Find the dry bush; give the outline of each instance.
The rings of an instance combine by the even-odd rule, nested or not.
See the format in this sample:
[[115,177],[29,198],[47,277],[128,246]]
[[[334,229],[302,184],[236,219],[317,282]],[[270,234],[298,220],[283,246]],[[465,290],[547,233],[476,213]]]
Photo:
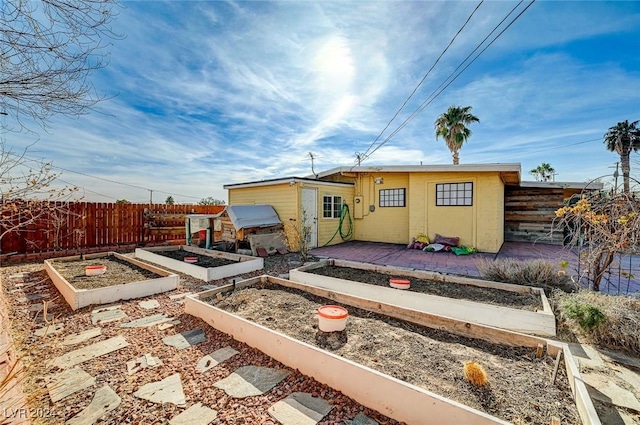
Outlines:
[[533,260],[525,261],[507,258],[498,260],[480,259],[475,263],[481,275],[485,279],[495,281],[543,288],[547,296],[555,289],[559,289],[565,292],[574,292],[577,288],[568,275],[564,274],[559,274],[557,268],[553,263],[543,260]]
[[556,290],[552,295],[551,300],[558,319],[577,332],[585,336],[591,343],[614,349],[620,349],[640,355],[640,340],[638,336],[638,323],[640,323],[640,299],[629,296],[618,296],[606,295],[589,291],[581,291],[570,295]]

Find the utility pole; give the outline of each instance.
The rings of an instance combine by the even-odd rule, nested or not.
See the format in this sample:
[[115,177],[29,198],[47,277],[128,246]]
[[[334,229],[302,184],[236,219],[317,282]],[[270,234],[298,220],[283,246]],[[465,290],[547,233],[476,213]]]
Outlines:
[[153,203],[153,190],[149,189],[150,195],[150,200],[149,202],[151,206]]
[[[617,193],[617,188],[619,173],[618,168],[619,170],[619,162],[616,162],[615,165],[615,172],[613,173],[614,181],[615,181],[614,186],[614,194]],[[608,168],[612,168],[614,167],[610,167]]]

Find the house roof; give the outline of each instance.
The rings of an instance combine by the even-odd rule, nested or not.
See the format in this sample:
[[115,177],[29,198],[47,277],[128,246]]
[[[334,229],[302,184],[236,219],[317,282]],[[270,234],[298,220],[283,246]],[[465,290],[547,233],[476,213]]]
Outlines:
[[530,181],[522,181],[520,184],[521,187],[538,188],[551,188],[574,189],[581,190],[585,189],[592,190],[602,190],[604,184],[601,182],[552,182]]
[[[330,169],[317,174],[316,177],[321,178],[342,173],[396,173],[431,173],[458,172],[462,173],[477,172],[500,172],[504,180],[505,184],[516,184],[520,183],[521,167],[520,163],[493,163],[491,164],[471,164],[455,165],[447,164],[425,165],[383,165],[361,166],[343,166]],[[313,176],[307,176],[308,179]]]
[[335,182],[329,182],[307,177],[285,177],[283,178],[271,179],[241,183],[229,184],[224,185],[223,188],[226,189],[242,188],[249,187],[266,186],[289,183],[289,184],[302,183],[312,183],[322,185],[345,186],[353,186],[353,183]]
[[271,205],[241,205],[235,206],[231,205],[226,207],[226,211],[236,230],[253,227],[267,227],[277,225],[282,223],[277,214]]

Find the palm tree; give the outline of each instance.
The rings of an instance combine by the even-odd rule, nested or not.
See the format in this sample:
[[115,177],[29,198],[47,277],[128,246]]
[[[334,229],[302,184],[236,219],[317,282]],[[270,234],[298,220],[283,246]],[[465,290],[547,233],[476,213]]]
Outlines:
[[640,129],[636,127],[640,121],[640,119],[630,123],[627,119],[610,128],[604,136],[604,142],[608,151],[619,153],[624,183],[624,193],[630,193],[629,177],[630,173],[630,164],[629,160],[631,152],[637,152],[640,148]]
[[548,163],[543,163],[530,171],[530,173],[536,177],[536,181],[541,181],[548,182],[553,177],[555,173],[555,169]]
[[435,131],[436,139],[442,137],[445,141],[446,145],[452,154],[454,166],[459,164],[459,156],[458,152],[471,135],[473,133],[466,126],[474,122],[479,122],[478,118],[469,112],[473,108],[470,106],[463,107],[459,106],[450,106],[445,113],[439,116],[435,122]]

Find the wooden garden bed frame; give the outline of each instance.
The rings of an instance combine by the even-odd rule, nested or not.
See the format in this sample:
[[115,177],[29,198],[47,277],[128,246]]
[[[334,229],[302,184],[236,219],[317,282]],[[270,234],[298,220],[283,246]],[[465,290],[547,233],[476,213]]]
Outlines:
[[559,365],[560,356],[564,355],[565,368],[579,415],[584,425],[601,425],[575,361],[567,345],[556,341],[457,320],[420,311],[405,308],[330,290],[265,275],[188,296],[185,300],[185,312],[202,319],[211,326],[263,352],[276,360],[345,394],[364,406],[374,409],[391,418],[411,424],[423,424],[428,417],[430,423],[449,424],[471,423],[475,425],[494,424],[507,425],[505,421],[331,353],[225,311],[207,303],[206,300],[223,293],[252,286],[257,283],[271,283],[300,290],[344,304],[353,306],[423,326],[446,331],[467,337],[483,339],[495,343],[534,348],[556,358]]
[[[186,274],[207,282],[263,269],[264,265],[264,258],[212,250],[189,246],[182,245],[180,246],[169,246],[140,248],[136,248],[135,253],[136,257]],[[196,264],[192,264],[181,261],[158,254],[158,252],[176,251],[181,249],[191,253],[219,259],[234,261],[237,263],[216,267],[203,267]]]
[[[179,276],[173,273],[132,258],[113,252],[106,252],[90,255],[65,257],[44,261],[45,269],[56,287],[74,311],[89,305],[97,305],[111,303],[117,301],[144,297],[177,289],[179,282]],[[155,273],[162,277],[93,289],[77,289],[66,280],[55,268],[55,263],[97,259],[109,256],[113,256],[118,259]]]
[[[289,280],[326,289],[335,290],[408,308],[449,317],[454,319],[486,325],[523,333],[548,337],[557,335],[555,317],[547,298],[541,288],[482,280],[442,274],[426,271],[412,270],[350,261],[329,259],[290,270]],[[406,291],[315,274],[308,272],[326,266],[345,267],[387,274],[394,277],[409,278],[495,289],[524,294],[533,294],[541,299],[542,311],[532,311],[461,299],[456,299],[422,293]]]

